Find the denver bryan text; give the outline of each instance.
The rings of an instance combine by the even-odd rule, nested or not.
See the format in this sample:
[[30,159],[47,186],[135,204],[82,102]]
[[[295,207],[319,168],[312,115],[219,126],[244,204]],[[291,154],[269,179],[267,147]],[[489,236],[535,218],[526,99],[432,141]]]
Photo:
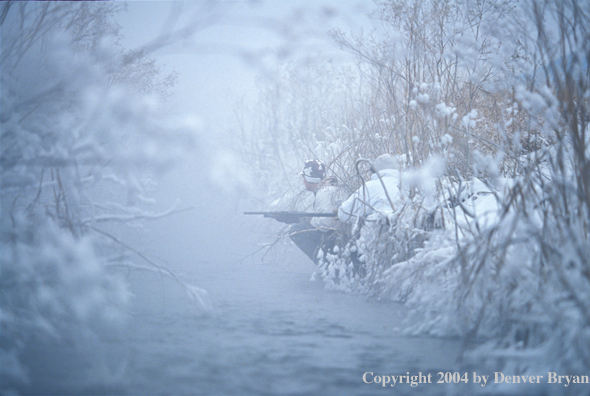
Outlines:
[[[576,375],[559,375],[554,372],[547,372],[547,384],[563,384],[563,386],[567,387],[571,384],[589,384],[589,376],[585,375],[580,376]],[[535,376],[531,375],[530,376],[522,375],[518,376],[516,375],[512,376],[506,375],[500,372],[494,372],[494,383],[539,383],[543,380],[544,376],[540,375]]]

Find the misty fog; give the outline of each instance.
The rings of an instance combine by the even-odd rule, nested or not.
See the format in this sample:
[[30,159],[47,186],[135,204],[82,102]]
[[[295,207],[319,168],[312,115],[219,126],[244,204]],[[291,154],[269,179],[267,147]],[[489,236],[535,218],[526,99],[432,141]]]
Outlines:
[[[581,1],[396,1],[349,0],[219,1],[3,2],[1,6],[1,157],[0,394],[364,395],[369,394],[588,394],[590,302],[590,152],[589,115],[590,7]],[[318,237],[310,254],[297,235],[302,229]]]

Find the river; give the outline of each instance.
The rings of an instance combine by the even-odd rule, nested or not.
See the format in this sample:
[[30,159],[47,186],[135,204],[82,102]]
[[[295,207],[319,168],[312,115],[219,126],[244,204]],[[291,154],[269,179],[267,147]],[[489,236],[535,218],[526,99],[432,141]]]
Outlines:
[[[202,264],[195,280],[200,286],[210,290],[210,297],[215,307],[214,313],[200,315],[186,300],[176,293],[156,293],[150,306],[154,309],[139,312],[128,330],[125,343],[133,352],[127,375],[125,392],[141,394],[263,395],[359,395],[376,393],[391,394],[391,388],[382,389],[376,385],[363,383],[363,374],[369,371],[377,375],[433,373],[432,380],[436,382],[435,372],[453,370],[460,350],[460,342],[426,337],[409,337],[400,335],[404,310],[400,304],[371,301],[360,295],[352,295],[325,290],[321,281],[310,281],[310,265],[292,262],[288,264],[256,263],[242,262],[222,265]],[[421,385],[421,394],[443,394],[444,384]],[[405,384],[397,384],[397,392],[416,394],[417,389]]]
[[[69,364],[53,368],[33,381],[32,393],[55,394],[121,394],[140,395],[163,394],[218,395],[295,395],[448,394],[447,384],[437,384],[438,372],[455,371],[461,348],[460,340],[402,336],[405,307],[400,304],[370,300],[363,296],[325,290],[321,281],[310,281],[313,265],[297,260],[279,264],[266,262],[200,263],[181,274],[184,279],[208,290],[213,310],[205,314],[170,280],[150,274],[136,274],[130,279],[134,295],[129,316],[119,332],[103,334],[97,342],[100,354],[94,351],[84,359],[66,343],[44,352],[37,349],[37,361],[42,364],[43,356],[62,354]],[[420,374],[431,375],[432,384],[398,384],[393,388],[375,384],[375,378],[384,375]],[[81,366],[88,365],[88,356],[101,356],[102,363],[94,363],[94,373],[106,376],[110,380],[82,380],[74,362],[78,358]]]

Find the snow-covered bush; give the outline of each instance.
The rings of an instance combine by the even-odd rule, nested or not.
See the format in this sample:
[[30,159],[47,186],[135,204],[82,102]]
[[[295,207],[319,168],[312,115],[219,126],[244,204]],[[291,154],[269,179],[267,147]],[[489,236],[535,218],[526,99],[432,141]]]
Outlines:
[[[261,89],[261,100],[251,118],[257,121],[244,127],[244,134],[238,149],[256,173],[267,182],[264,194],[298,190],[296,173],[307,158],[321,158],[350,195],[361,185],[355,169],[355,161],[360,158],[374,159],[384,153],[403,155],[407,164],[418,168],[433,155],[444,154],[450,167],[466,178],[473,176],[473,149],[490,156],[497,154],[504,135],[514,139],[514,130],[523,124],[523,114],[515,109],[509,115],[505,110],[516,103],[513,92],[503,79],[502,70],[495,63],[503,64],[516,54],[517,49],[495,36],[489,27],[497,27],[499,21],[511,14],[512,6],[507,2],[500,1],[480,2],[467,0],[451,3],[392,1],[380,2],[374,16],[382,24],[382,33],[355,37],[336,30],[329,34],[343,50],[353,55],[354,68],[349,63],[343,66],[321,59],[301,65],[288,65]],[[287,209],[291,195],[278,203]],[[508,125],[501,132],[496,129],[496,124]]]
[[[497,344],[511,348],[508,355],[525,360],[533,349],[545,356],[543,364],[577,373],[588,371],[590,354],[587,328],[589,321],[587,300],[590,292],[589,261],[590,244],[589,231],[590,217],[588,187],[590,180],[590,151],[588,147],[588,101],[590,49],[589,45],[590,9],[587,4],[575,1],[549,1],[526,2],[514,12],[517,19],[505,23],[510,32],[528,51],[527,60],[517,59],[507,69],[519,71],[517,75],[507,74],[505,80],[512,83],[520,108],[526,113],[530,127],[542,135],[533,144],[539,149],[530,152],[522,147],[527,141],[511,139],[504,140],[502,146],[504,153],[518,163],[518,172],[506,182],[498,183],[493,176],[489,179],[502,187],[495,192],[497,207],[491,218],[460,242],[455,266],[460,265],[462,281],[457,283],[455,303],[450,311],[442,309],[437,316],[444,317],[465,309],[469,311],[462,333],[495,335]],[[479,168],[498,172],[480,156]],[[537,77],[534,70],[542,70]]]
[[[334,118],[321,125],[308,120],[316,129],[303,129],[298,141],[282,141],[287,146],[305,142],[305,147],[338,147],[335,151],[309,151],[329,164],[350,192],[352,201],[369,210],[352,223],[352,241],[325,255],[320,272],[329,287],[372,294],[405,302],[417,313],[408,332],[487,337],[492,341],[472,356],[497,368],[507,361],[526,361],[515,370],[523,371],[549,367],[575,373],[587,371],[590,363],[588,326],[590,322],[590,148],[589,119],[590,9],[586,2],[553,0],[513,2],[495,0],[483,1],[430,2],[380,1],[375,15],[382,23],[384,35],[350,37],[340,32],[331,33],[343,49],[358,57],[357,75],[345,70],[354,89],[348,93],[342,107],[325,109]],[[408,178],[417,182],[411,188],[385,171],[382,184],[355,169],[359,158],[373,159],[382,154],[405,155]],[[428,163],[439,154],[445,161],[432,169]],[[322,100],[311,92],[305,103]],[[499,359],[489,359],[489,345]],[[300,117],[319,117],[311,110]],[[288,96],[289,84],[284,84],[281,93]],[[353,212],[351,202],[345,205],[349,215]],[[531,363],[531,356],[544,357]],[[327,142],[316,137],[329,135]],[[293,187],[282,184],[280,191]]]
[[[440,203],[442,228],[427,232],[425,244],[404,262],[395,262],[396,253],[405,251],[395,247],[400,229],[393,229],[383,235],[383,228],[376,227],[370,236],[362,235],[369,270],[379,269],[381,274],[373,282],[383,283],[386,296],[404,301],[418,313],[409,332],[426,332],[443,335],[482,336],[489,337],[496,350],[491,364],[497,370],[508,358],[522,363],[516,370],[531,370],[550,367],[580,374],[588,370],[588,298],[590,291],[589,263],[590,243],[588,226],[590,222],[588,186],[590,182],[590,151],[588,147],[588,118],[589,10],[587,5],[576,2],[525,2],[502,22],[502,38],[508,33],[528,52],[526,61],[520,58],[508,59],[499,72],[504,73],[503,83],[494,88],[499,91],[511,84],[519,111],[526,116],[510,134],[506,130],[508,123],[496,125],[499,145],[496,158],[471,150],[473,170],[484,182],[472,179],[467,182],[467,188],[452,188],[462,177],[456,178],[452,173],[440,179],[439,198],[446,196]],[[489,350],[487,346],[473,356],[489,363]],[[472,116],[468,115],[462,119],[465,128],[470,129]],[[529,358],[533,355],[545,357],[532,363]]]
[[[83,333],[118,323],[129,295],[117,267],[132,268],[135,252],[118,235],[123,232],[120,226],[156,216],[145,209],[153,186],[149,173],[167,168],[192,142],[189,127],[166,121],[160,110],[159,101],[174,81],[174,76],[162,76],[156,64],[144,54],[125,51],[118,44],[118,27],[112,17],[122,6],[113,2],[4,2],[0,8],[2,36],[1,69],[1,209],[0,344],[2,393],[26,390],[27,383],[36,377],[27,349],[33,341],[49,344],[55,342],[83,342]],[[167,269],[153,268],[166,273]]]
[[129,299],[126,286],[120,276],[109,270],[90,236],[78,238],[60,228],[53,222],[43,217],[39,218],[28,216],[19,218],[2,219],[3,236],[1,261],[2,273],[0,284],[2,291],[0,302],[2,307],[1,326],[2,330],[1,351],[3,392],[19,389],[37,374],[28,368],[32,361],[22,355],[31,353],[31,343],[58,344],[66,342],[82,343],[88,331],[100,331],[107,325],[115,328],[123,319],[121,308]]
[[493,129],[494,123],[500,122],[498,113],[510,98],[510,92],[490,88],[502,82],[502,76],[491,61],[493,55],[501,63],[513,55],[513,49],[507,47],[502,38],[495,37],[486,27],[495,25],[510,12],[512,7],[508,2],[498,1],[479,2],[470,0],[441,3],[433,2],[392,0],[380,2],[373,16],[381,22],[383,33],[364,37],[351,37],[339,31],[333,32],[333,36],[343,49],[355,56],[364,64],[363,76],[369,83],[361,105],[365,107],[360,114],[367,114],[365,124],[369,126],[363,136],[364,140],[376,135],[380,137],[379,151],[371,153],[365,158],[374,158],[381,153],[405,154],[409,164],[417,167],[430,156],[445,151],[449,165],[468,178],[472,171],[471,151],[477,149],[485,153],[496,153],[499,136]]

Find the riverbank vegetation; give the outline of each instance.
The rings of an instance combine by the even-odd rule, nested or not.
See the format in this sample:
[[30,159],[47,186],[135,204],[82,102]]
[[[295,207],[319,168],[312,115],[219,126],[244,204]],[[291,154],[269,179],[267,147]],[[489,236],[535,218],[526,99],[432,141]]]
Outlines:
[[[283,209],[294,208],[302,191],[298,174],[301,164],[308,158],[322,159],[350,196],[368,180],[368,163],[386,152],[398,159],[399,184],[393,203],[378,208],[369,218],[359,218],[353,229],[355,237],[344,250],[321,263],[321,274],[328,287],[406,302],[419,317],[407,331],[488,340],[484,345],[466,355],[495,369],[510,366],[522,373],[548,367],[578,375],[590,369],[590,175],[589,120],[590,8],[585,2],[551,0],[516,2],[497,0],[443,2],[439,1],[378,1],[373,16],[381,27],[374,33],[330,32],[336,43],[356,60],[346,66],[328,62],[283,67],[274,82],[261,87],[260,103],[251,122],[243,126],[239,152],[261,180],[265,205]],[[359,251],[364,268],[356,271],[349,261],[350,251]]]
[[[101,346],[101,337],[115,333],[125,317],[125,305],[131,298],[125,276],[131,271],[147,271],[177,279],[170,269],[126,243],[126,234],[141,227],[142,222],[169,214],[150,211],[154,186],[151,176],[166,169],[193,141],[192,125],[168,121],[159,108],[175,81],[175,75],[164,73],[159,65],[144,51],[129,51],[119,44],[120,27],[112,17],[125,6],[114,2],[3,2],[0,11],[2,39],[1,63],[1,197],[0,356],[1,394],[62,391],[43,388],[51,370],[57,367],[78,377],[76,385],[103,388],[117,378],[117,368],[110,367]],[[201,291],[179,281],[180,285],[198,299]]]

